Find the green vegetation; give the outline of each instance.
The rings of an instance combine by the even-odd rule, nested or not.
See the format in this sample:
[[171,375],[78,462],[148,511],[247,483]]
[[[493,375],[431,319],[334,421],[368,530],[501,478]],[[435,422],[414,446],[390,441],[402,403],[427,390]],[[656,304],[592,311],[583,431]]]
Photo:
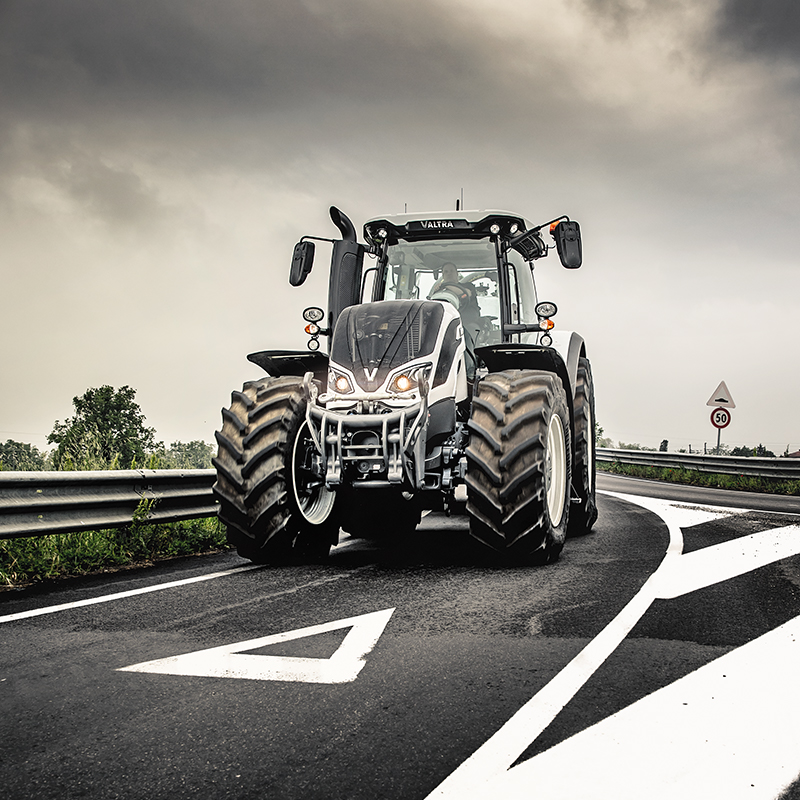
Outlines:
[[172,443],[169,449],[165,450],[162,445],[150,457],[148,467],[152,463],[154,455],[156,466],[151,468],[166,469],[212,469],[212,458],[214,454],[214,449],[211,445],[199,440],[195,440],[187,443],[179,442]]
[[[174,442],[167,448],[155,439],[155,429],[146,427],[144,415],[135,400],[136,391],[127,385],[117,390],[110,386],[101,386],[72,399],[75,415],[63,422],[56,422],[47,442],[57,446],[51,453],[43,453],[31,445],[9,440],[0,446],[0,470],[95,470],[136,468],[165,469],[206,469],[211,467],[212,446],[202,441]],[[161,559],[228,548],[224,526],[215,518],[156,525],[147,523],[148,501],[142,501],[129,526],[123,528],[0,540],[0,586],[13,586],[47,579],[85,574],[132,565],[143,565]]]
[[25,471],[40,471],[47,468],[47,454],[40,451],[34,446],[9,439],[4,444],[0,444],[0,470]]
[[134,400],[136,391],[127,385],[115,390],[110,386],[106,385],[96,389],[88,389],[82,396],[73,398],[74,416],[62,423],[57,421],[52,432],[48,437],[48,443],[57,445],[52,458],[55,470],[89,469],[126,469],[144,465],[147,454],[154,452],[158,446],[155,440],[155,430],[144,426],[145,418],[139,406]]
[[800,495],[800,481],[773,478],[709,473],[681,468],[665,468],[623,464],[619,462],[597,462],[598,470],[622,475],[689,485],[753,492],[790,495]]
[[215,517],[158,525],[148,524],[142,520],[148,511],[145,503],[130,526],[124,528],[59,534],[46,536],[0,540],[0,584],[9,587],[48,579],[87,574],[127,566],[143,566],[167,558],[228,549],[224,527]]

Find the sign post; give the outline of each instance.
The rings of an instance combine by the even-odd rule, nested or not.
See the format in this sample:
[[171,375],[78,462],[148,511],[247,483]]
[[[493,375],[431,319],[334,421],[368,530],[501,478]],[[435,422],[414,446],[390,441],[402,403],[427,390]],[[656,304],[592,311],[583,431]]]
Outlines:
[[707,405],[714,408],[711,414],[711,421],[713,426],[717,428],[718,433],[717,438],[717,454],[719,454],[721,439],[721,430],[729,425],[731,421],[731,414],[729,409],[735,408],[735,404],[729,391],[723,380],[708,400]]

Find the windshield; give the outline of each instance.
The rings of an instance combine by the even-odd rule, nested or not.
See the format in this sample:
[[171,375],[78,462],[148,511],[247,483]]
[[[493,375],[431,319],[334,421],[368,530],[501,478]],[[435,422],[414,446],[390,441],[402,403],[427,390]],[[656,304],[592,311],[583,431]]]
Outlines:
[[497,257],[494,243],[488,239],[439,239],[428,241],[401,241],[387,248],[386,285],[379,288],[375,299],[431,299],[448,301],[457,307],[463,318],[471,317],[475,319],[477,345],[500,342],[500,304],[497,269]]

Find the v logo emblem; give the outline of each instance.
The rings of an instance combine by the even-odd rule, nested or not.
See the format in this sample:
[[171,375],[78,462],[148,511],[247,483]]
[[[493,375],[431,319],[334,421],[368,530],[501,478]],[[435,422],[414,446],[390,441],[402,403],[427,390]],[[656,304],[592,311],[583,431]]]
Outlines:
[[371,370],[370,370],[365,367],[364,370],[366,377],[369,381],[374,381],[378,370],[377,366]]

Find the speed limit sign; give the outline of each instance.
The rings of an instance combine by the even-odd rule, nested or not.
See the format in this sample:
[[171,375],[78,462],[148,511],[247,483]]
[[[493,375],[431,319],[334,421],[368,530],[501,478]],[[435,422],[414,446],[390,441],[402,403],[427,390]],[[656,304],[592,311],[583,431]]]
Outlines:
[[727,427],[731,421],[731,416],[730,411],[725,408],[715,408],[711,414],[711,421],[713,426],[719,429]]

